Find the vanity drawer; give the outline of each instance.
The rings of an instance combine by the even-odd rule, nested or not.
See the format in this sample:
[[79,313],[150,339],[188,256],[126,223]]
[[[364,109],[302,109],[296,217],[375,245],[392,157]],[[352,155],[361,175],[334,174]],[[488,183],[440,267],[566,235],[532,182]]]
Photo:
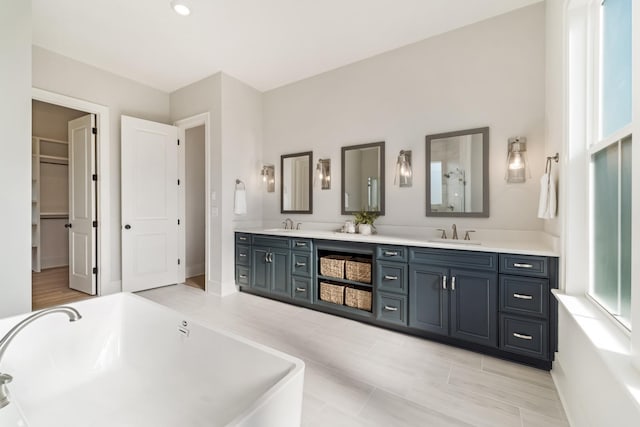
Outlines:
[[311,275],[312,267],[311,253],[292,251],[292,274],[301,275],[308,277],[312,276]]
[[548,359],[548,350],[547,346],[548,340],[548,325],[546,321],[541,320],[518,318],[520,317],[505,315],[500,316],[501,322],[500,347],[505,350],[533,357]]
[[407,248],[402,246],[380,245],[376,247],[376,258],[379,260],[383,260],[401,262],[407,262]]
[[237,285],[249,286],[250,284],[250,270],[248,267],[238,266],[236,268],[236,276],[235,280]]
[[529,315],[538,317],[547,318],[548,314],[549,296],[549,283],[547,279],[541,279],[505,275],[501,275],[499,284],[500,288],[500,311]]
[[257,235],[253,235],[253,239],[252,241],[253,245],[261,246],[271,248],[289,248],[289,238],[283,238]]
[[383,293],[377,293],[377,319],[380,321],[405,326],[407,325],[407,300],[406,296]]
[[549,268],[548,267],[548,258],[546,257],[525,255],[518,255],[500,254],[500,272],[504,273],[540,277],[548,277]]
[[311,251],[312,249],[312,241],[311,239],[307,239],[293,238],[295,239],[291,239],[291,247],[293,250],[302,251]]
[[376,263],[377,289],[381,291],[392,292],[406,294],[407,292],[407,265],[402,263],[386,262],[380,261]]
[[445,267],[457,267],[478,270],[493,271],[497,271],[498,255],[494,253],[479,252],[462,250],[436,249],[424,248],[411,248],[409,252],[409,263],[415,263],[444,266]]
[[240,265],[249,266],[251,262],[251,251],[250,246],[242,245],[236,245],[235,256],[235,261],[236,265]]
[[312,289],[312,282],[310,278],[306,278],[294,276],[292,278],[292,295],[295,300],[303,300],[307,302],[311,302],[311,298],[313,294]]
[[235,233],[235,242],[238,244],[243,244],[250,245],[251,243],[251,234],[245,233]]

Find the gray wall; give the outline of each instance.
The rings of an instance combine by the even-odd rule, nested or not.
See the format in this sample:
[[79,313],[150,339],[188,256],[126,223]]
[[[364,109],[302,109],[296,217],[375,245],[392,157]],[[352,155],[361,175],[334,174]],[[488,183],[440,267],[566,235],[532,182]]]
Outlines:
[[[304,222],[337,222],[343,220],[340,216],[340,146],[386,140],[386,216],[377,220],[379,224],[418,226],[450,225],[451,221],[425,218],[425,135],[485,126],[490,126],[490,189],[491,217],[487,219],[455,219],[464,228],[527,230],[543,230],[543,221],[537,219],[538,179],[544,167],[545,140],[545,11],[543,2],[435,37],[265,93],[264,98],[264,161],[276,164],[281,154],[313,149],[315,159],[330,157],[332,161],[332,190],[314,192],[314,215],[299,217]],[[503,180],[508,137],[517,135],[527,136],[533,179],[524,184],[508,184]],[[414,171],[413,188],[393,187],[396,157],[401,149],[412,150]],[[279,196],[278,192],[264,195],[264,221],[282,222],[278,207]]]
[[2,134],[0,141],[0,182],[4,183],[2,191],[0,220],[3,225],[0,249],[0,317],[31,311],[31,289],[30,285],[31,259],[31,63],[31,38],[32,26],[30,1],[1,0],[0,5],[0,95],[0,127]]

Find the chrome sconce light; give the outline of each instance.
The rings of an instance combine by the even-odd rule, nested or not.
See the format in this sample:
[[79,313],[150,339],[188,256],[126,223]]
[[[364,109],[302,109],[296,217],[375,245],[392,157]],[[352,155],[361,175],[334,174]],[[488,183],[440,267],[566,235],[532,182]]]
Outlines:
[[505,174],[505,180],[509,183],[524,183],[527,178],[532,178],[528,167],[526,153],[526,138],[522,137],[513,137],[508,139],[508,145],[507,166]]
[[331,163],[330,159],[319,159],[316,167],[316,171],[314,177],[314,184],[320,181],[320,188],[323,190],[327,190],[331,188]]
[[265,189],[266,187],[267,192],[275,192],[275,169],[274,165],[263,165],[261,172],[262,179],[265,184]]
[[397,159],[395,177],[394,181],[394,185],[398,185],[400,187],[412,187],[412,177],[413,175],[411,163],[412,155],[412,151],[408,150],[401,150]]

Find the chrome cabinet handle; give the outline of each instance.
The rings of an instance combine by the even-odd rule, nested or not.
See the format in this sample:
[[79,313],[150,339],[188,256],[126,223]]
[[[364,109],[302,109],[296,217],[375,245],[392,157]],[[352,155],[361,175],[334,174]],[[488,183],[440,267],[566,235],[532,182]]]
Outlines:
[[384,280],[398,280],[398,276],[385,275],[384,278]]
[[295,246],[298,247],[307,246],[306,242],[295,242]]
[[451,279],[451,290],[454,291],[455,291],[455,286],[456,278],[454,275]]
[[398,251],[384,251],[384,255],[387,256],[397,256],[399,255]]
[[248,278],[247,277],[247,275],[243,274],[239,275],[239,278],[244,279]]
[[530,295],[526,295],[515,293],[513,295],[514,298],[526,300],[532,300],[533,298],[534,297]]
[[305,267],[307,264],[303,262],[296,262],[296,267]]
[[398,308],[396,307],[394,307],[386,305],[385,304],[384,309],[385,311],[389,311],[394,312],[398,310]]
[[297,287],[295,288],[296,292],[306,292],[306,288]]
[[447,288],[447,276],[445,276],[447,275],[443,276],[442,281],[442,287],[445,291]]
[[532,336],[518,333],[516,333],[514,331],[513,335],[514,337],[525,340],[532,340],[533,338]]
[[272,263],[273,261],[273,253],[271,253],[273,252],[269,253],[269,262]]
[[244,241],[248,240],[247,239],[247,237],[241,237],[243,236],[239,237],[239,240]]
[[239,256],[241,257],[245,257],[248,255],[244,253],[240,253]]
[[533,266],[532,264],[518,263],[513,263],[513,267],[520,268],[529,268],[527,269],[533,268]]

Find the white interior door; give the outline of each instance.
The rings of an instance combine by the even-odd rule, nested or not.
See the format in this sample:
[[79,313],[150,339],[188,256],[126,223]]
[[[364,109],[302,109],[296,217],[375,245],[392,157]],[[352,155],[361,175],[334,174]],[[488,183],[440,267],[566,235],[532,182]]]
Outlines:
[[95,173],[95,136],[92,131],[95,126],[95,118],[92,113],[68,122],[68,130],[69,142],[68,146],[69,168],[69,221],[66,225],[69,231],[69,287],[92,295],[96,295],[96,274],[92,271],[96,264],[96,230],[93,226],[95,215],[95,186],[91,176]]
[[132,292],[178,283],[178,188],[177,127],[130,117],[121,116],[121,167],[122,221],[122,290]]

